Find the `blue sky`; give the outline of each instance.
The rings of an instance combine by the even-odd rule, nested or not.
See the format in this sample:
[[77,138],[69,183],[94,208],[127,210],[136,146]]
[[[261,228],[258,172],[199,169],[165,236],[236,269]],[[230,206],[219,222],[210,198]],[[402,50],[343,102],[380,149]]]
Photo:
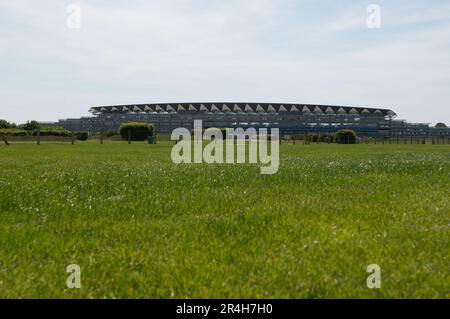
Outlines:
[[[96,105],[169,102],[234,101],[330,104],[393,108],[403,120],[432,123],[440,121],[450,123],[450,1],[428,0],[364,1],[332,0],[198,0],[122,1],[0,0],[0,117],[15,122],[37,119],[41,121],[72,117],[87,116],[89,107]],[[73,3],[81,6],[81,29],[67,28],[67,6]],[[366,24],[369,4],[378,4],[381,9],[381,29],[369,29]]]

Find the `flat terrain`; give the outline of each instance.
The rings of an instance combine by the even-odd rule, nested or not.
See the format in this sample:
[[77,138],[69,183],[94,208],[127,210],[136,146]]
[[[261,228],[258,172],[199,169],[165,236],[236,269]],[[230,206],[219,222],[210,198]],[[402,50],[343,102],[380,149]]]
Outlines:
[[[340,297],[371,298],[450,297],[450,145],[281,145],[281,168],[275,176],[261,176],[257,165],[174,165],[170,158],[171,142],[156,144],[110,142],[100,145],[92,141],[71,145],[67,143],[15,143],[8,147],[0,145],[0,298],[203,298],[333,298]],[[382,269],[382,289],[369,290],[366,285],[368,264],[378,264]],[[73,263],[81,266],[81,289],[66,289],[66,266]]]

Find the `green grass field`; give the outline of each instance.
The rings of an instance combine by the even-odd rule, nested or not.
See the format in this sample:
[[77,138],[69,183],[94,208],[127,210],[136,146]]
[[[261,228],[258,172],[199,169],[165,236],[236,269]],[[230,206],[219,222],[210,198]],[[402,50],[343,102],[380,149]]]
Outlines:
[[[257,165],[174,165],[170,158],[171,142],[156,144],[109,142],[101,146],[93,141],[72,145],[65,143],[16,143],[0,148],[0,298],[350,298],[450,298],[450,145],[282,145],[280,151],[280,169],[277,175],[261,176]],[[368,264],[378,264],[382,269],[382,288],[371,290],[366,285]],[[66,266],[73,263],[81,266],[81,289],[67,289]]]

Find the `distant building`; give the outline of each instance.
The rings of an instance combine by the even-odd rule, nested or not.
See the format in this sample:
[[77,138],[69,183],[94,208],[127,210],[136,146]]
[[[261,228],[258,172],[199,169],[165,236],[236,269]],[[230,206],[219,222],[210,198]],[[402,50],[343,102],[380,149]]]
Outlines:
[[146,122],[154,124],[157,131],[161,133],[168,133],[177,127],[193,128],[193,120],[203,120],[203,127],[232,128],[232,127],[279,128],[281,134],[332,133],[340,129],[352,129],[360,136],[383,136],[418,135],[422,136],[440,134],[450,135],[450,129],[434,129],[429,124],[411,123],[397,119],[397,114],[390,109],[380,108],[325,105],[265,103],[245,103],[213,102],[211,103],[183,103],[101,106],[92,107],[89,111],[93,116],[74,119],[61,120],[55,124],[71,131],[87,131],[94,133],[116,131],[121,124],[128,122]]

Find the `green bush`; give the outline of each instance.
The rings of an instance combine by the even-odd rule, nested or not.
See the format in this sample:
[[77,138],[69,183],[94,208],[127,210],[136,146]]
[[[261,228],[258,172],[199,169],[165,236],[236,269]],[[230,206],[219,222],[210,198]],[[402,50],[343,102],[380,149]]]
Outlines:
[[89,136],[89,133],[84,131],[79,131],[81,132],[74,132],[75,137],[76,135],[77,140],[81,141],[85,141],[88,140]]
[[119,130],[119,134],[122,138],[124,140],[128,140],[129,136],[129,132],[131,132],[131,140],[134,141],[143,141],[148,140],[149,136],[153,136],[153,132],[154,130],[153,125],[145,123],[125,123],[120,126]]
[[310,140],[311,142],[316,143],[319,141],[319,135],[315,134],[311,135],[310,136]]
[[352,130],[338,130],[340,131],[336,132],[335,137],[336,143],[341,144],[356,144],[356,140],[357,138],[356,133]]
[[320,134],[319,138],[320,140],[320,142],[329,143],[331,143],[335,141],[335,134]]

